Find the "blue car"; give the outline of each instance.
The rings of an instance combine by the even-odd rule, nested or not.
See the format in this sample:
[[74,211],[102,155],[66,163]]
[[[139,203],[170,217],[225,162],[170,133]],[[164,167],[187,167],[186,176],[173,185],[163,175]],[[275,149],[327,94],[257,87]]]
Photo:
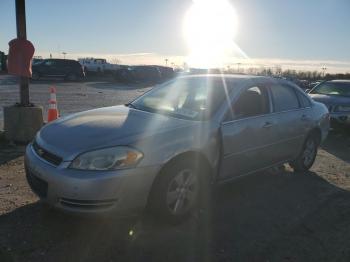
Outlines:
[[332,80],[323,82],[315,86],[309,93],[313,100],[320,102],[326,105],[330,113],[331,121],[332,125],[338,125],[350,127],[350,80]]

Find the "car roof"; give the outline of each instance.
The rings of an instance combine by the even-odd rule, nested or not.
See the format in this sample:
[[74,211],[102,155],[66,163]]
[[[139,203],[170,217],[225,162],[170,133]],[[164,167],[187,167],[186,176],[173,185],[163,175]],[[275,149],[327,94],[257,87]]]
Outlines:
[[61,59],[53,58],[51,59],[50,57],[49,59],[45,59],[45,60],[54,61],[63,61],[74,62],[78,62],[78,61],[71,59]]
[[340,79],[336,80],[330,80],[326,82],[329,82],[344,83],[350,83],[350,80],[344,79]]
[[261,76],[252,75],[234,74],[196,74],[192,75],[184,75],[180,77],[183,78],[204,78],[223,79],[228,79],[243,80],[256,79],[268,81],[275,80],[281,80],[276,78]]

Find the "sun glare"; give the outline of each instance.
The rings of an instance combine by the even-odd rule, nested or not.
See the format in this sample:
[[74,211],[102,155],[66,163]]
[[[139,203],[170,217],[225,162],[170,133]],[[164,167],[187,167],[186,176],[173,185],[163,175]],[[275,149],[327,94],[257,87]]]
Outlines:
[[238,20],[235,9],[228,0],[193,0],[192,5],[185,15],[184,24],[184,31],[189,50],[188,63],[192,66],[204,68],[221,66],[224,62],[226,57],[230,54],[235,46],[233,41],[237,32]]

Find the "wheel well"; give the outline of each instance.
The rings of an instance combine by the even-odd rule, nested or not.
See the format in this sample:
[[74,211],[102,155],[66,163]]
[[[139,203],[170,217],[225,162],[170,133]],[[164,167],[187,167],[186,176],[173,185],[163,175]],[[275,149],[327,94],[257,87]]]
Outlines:
[[309,132],[308,136],[314,136],[317,140],[318,143],[322,142],[321,141],[322,136],[321,131],[319,128],[314,128]]
[[168,167],[176,162],[185,160],[192,159],[197,162],[200,168],[205,171],[209,171],[209,175],[210,175],[212,179],[213,175],[213,169],[206,157],[201,153],[200,152],[192,151],[188,151],[190,152],[185,152],[175,156],[175,157],[171,158],[167,163],[165,163],[158,173],[152,184],[148,197],[147,203],[148,203],[151,196],[152,192],[160,177],[163,171]]

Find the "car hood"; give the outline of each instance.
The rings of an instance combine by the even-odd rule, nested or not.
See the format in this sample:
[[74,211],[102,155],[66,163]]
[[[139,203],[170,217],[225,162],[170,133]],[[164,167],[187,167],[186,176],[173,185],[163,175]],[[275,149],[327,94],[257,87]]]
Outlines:
[[125,106],[114,106],[87,111],[67,116],[53,122],[47,125],[41,129],[36,138],[37,143],[47,150],[60,156],[66,160],[70,160],[78,154],[95,149],[100,148],[119,145],[127,145],[131,144],[139,139],[178,128],[188,127],[196,123],[191,121],[174,118],[163,115],[132,109]]
[[318,102],[320,102],[327,105],[349,105],[350,103],[350,97],[341,96],[331,95],[313,94],[309,94],[312,99]]

